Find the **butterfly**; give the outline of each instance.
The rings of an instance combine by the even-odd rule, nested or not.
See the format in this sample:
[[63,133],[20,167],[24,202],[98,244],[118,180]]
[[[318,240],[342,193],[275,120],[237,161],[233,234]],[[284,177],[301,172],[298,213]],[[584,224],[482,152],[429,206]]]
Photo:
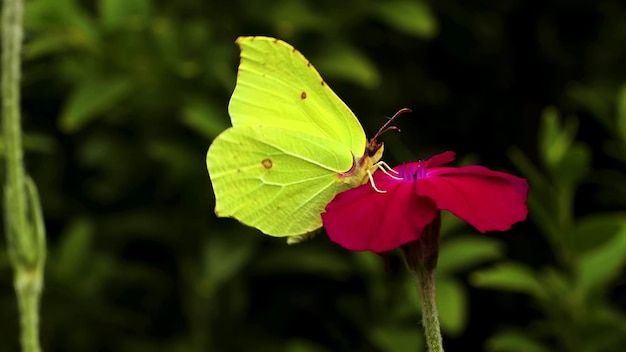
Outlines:
[[288,242],[296,242],[322,226],[321,214],[336,194],[367,182],[369,176],[376,169],[384,148],[374,137],[368,142],[364,130],[354,114],[332,90],[309,61],[296,49],[284,41],[269,37],[239,37],[236,41],[241,51],[236,85],[228,106],[232,126],[221,133],[212,143],[207,154],[207,166],[216,199],[215,214],[221,217],[232,217],[269,235],[288,238]]

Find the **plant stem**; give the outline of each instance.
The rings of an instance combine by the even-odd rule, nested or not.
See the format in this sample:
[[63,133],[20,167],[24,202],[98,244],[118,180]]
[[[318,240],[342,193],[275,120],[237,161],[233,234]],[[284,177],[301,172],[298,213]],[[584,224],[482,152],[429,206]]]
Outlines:
[[12,213],[11,219],[18,222],[12,225],[22,230],[26,225],[25,173],[23,163],[22,138],[20,120],[20,59],[22,36],[22,25],[23,5],[22,0],[4,0],[2,23],[2,74],[3,118],[3,135],[5,148],[6,168],[6,186],[11,189],[11,209],[5,209]]
[[42,286],[42,276],[40,271],[36,269],[30,272],[23,270],[16,270],[15,287],[18,302],[21,324],[21,337],[22,351],[27,352],[37,352],[41,351],[39,343],[39,304]]
[[442,352],[444,351],[438,315],[436,300],[434,276],[434,271],[420,270],[415,272],[417,278],[420,300],[422,308],[422,317],[426,340],[429,352]]
[[20,85],[21,63],[20,59],[23,34],[22,24],[24,0],[4,0],[2,14],[2,100],[3,132],[6,166],[5,207],[5,231],[9,256],[15,272],[14,282],[18,303],[21,325],[21,343],[23,352],[37,352],[41,350],[39,343],[39,321],[38,312],[43,279],[43,268],[45,260],[45,234],[39,201],[34,183],[26,175],[23,164],[23,155],[20,116]]
[[437,307],[434,275],[438,257],[441,220],[440,213],[437,213],[432,222],[424,228],[423,232],[418,240],[402,245],[401,249],[405,263],[408,269],[414,273],[418,282],[418,292],[422,309],[422,322],[429,352],[444,352]]

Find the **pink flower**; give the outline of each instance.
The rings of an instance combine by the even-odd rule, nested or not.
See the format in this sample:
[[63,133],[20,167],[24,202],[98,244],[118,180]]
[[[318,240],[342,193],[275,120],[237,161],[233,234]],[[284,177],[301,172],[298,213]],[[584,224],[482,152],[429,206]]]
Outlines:
[[528,188],[527,180],[505,173],[491,170],[481,166],[447,167],[440,166],[454,161],[454,153],[449,151],[434,156],[427,160],[404,164],[395,168],[398,174],[391,174],[403,179],[397,180],[380,171],[376,172],[373,177],[375,186],[386,193],[377,192],[369,183],[338,194],[322,214],[323,223],[331,240],[350,250],[382,253],[396,248],[404,244],[420,239],[425,227],[433,221],[440,210],[447,210],[476,228],[480,232],[496,230],[502,231],[507,230],[515,223],[524,220],[527,214],[526,204]]

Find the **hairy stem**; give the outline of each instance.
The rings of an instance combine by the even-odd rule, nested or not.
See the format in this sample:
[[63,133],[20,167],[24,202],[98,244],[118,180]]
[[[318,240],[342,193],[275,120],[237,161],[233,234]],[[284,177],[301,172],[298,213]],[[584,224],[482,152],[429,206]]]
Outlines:
[[429,352],[442,352],[444,351],[438,315],[436,300],[434,277],[434,271],[420,270],[415,272],[417,278],[420,300],[422,308],[422,315],[424,331]]
[[444,352],[436,300],[435,281],[434,277],[439,251],[439,238],[441,222],[441,214],[438,212],[432,222],[424,228],[423,232],[418,240],[403,245],[401,249],[405,263],[408,269],[415,274],[418,285],[418,292],[422,309],[422,322],[429,352]]

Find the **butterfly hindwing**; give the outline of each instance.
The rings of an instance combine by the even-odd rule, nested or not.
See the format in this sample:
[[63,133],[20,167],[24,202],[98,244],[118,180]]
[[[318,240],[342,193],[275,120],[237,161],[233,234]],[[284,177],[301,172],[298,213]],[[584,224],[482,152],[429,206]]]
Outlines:
[[350,168],[353,162],[348,150],[322,138],[300,134],[292,134],[292,130],[261,126],[232,127],[222,133],[212,144],[207,155],[207,163],[216,198],[216,215],[235,217],[243,223],[257,228],[267,234],[275,236],[290,236],[309,232],[322,226],[320,214],[337,192],[347,189],[347,185],[339,181],[338,174],[341,170]]

